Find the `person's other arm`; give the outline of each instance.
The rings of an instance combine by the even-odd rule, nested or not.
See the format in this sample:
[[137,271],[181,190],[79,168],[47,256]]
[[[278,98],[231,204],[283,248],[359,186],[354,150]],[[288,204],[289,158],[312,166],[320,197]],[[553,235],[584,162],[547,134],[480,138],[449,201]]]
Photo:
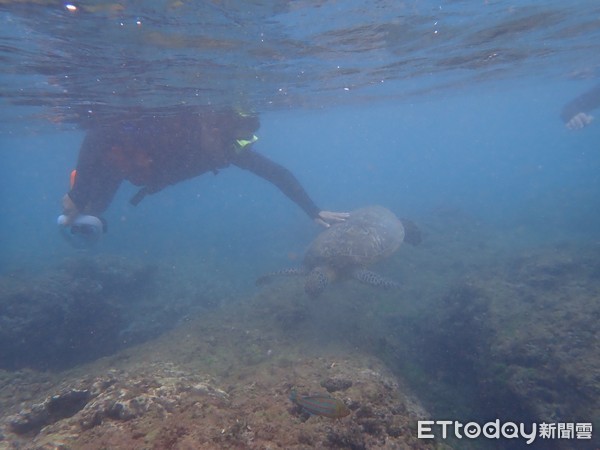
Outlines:
[[255,152],[250,149],[245,149],[234,159],[233,164],[243,169],[250,171],[255,174],[277,186],[284,194],[301,208],[311,218],[321,225],[328,226],[332,223],[342,221],[349,216],[347,213],[340,213],[320,210],[308,195],[294,175],[286,168]]
[[593,118],[589,113],[600,106],[600,84],[579,96],[565,105],[562,110],[561,114],[561,118],[564,122],[567,128],[573,130],[580,129],[592,122]]
[[123,179],[117,168],[112,165],[108,157],[110,146],[106,138],[106,130],[96,130],[88,133],[83,141],[76,168],[76,176],[69,192],[63,198],[63,212],[72,221],[79,213],[95,215],[99,215],[106,210]]

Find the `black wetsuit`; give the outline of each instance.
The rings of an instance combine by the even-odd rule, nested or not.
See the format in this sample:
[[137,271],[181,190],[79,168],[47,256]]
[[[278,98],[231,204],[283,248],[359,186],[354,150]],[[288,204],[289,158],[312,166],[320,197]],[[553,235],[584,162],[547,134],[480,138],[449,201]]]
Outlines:
[[597,108],[600,107],[600,84],[599,84],[571,101],[564,106],[561,112],[561,118],[566,124],[575,116],[580,113],[588,113]]
[[259,124],[255,117],[244,118],[235,112],[230,113],[190,114],[162,117],[128,118],[97,126],[88,131],[81,148],[77,165],[75,181],[68,195],[79,211],[85,214],[99,215],[106,210],[122,181],[127,180],[143,188],[131,201],[136,205],[144,196],[186,179],[233,165],[248,170],[274,184],[288,197],[304,210],[309,217],[316,218],[320,211],[291,172],[283,167],[254,151],[251,144],[244,145],[241,139],[250,140]]

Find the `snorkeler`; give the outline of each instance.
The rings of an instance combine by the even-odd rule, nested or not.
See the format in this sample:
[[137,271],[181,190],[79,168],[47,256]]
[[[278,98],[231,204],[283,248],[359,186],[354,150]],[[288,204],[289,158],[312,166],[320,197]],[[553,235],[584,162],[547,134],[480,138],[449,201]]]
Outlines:
[[593,116],[588,113],[593,110],[600,107],[600,84],[599,84],[571,101],[564,106],[561,113],[561,118],[564,122],[566,127],[571,130],[576,130],[581,129],[590,124],[593,120]]
[[348,217],[348,213],[325,211],[318,208],[292,173],[254,150],[253,145],[258,138],[253,134],[260,126],[259,119],[253,115],[243,115],[231,110],[201,112],[193,111],[163,116],[142,116],[138,114],[93,126],[88,132],[81,147],[76,169],[71,175],[71,189],[62,199],[63,213],[58,220],[62,234],[75,246],[97,240],[106,228],[106,222],[99,217],[108,207],[122,181],[127,180],[141,188],[129,202],[135,206],[147,195],[155,193],[170,185],[210,172],[217,174],[219,170],[234,165],[258,175],[276,186],[311,218],[321,225],[327,227]]

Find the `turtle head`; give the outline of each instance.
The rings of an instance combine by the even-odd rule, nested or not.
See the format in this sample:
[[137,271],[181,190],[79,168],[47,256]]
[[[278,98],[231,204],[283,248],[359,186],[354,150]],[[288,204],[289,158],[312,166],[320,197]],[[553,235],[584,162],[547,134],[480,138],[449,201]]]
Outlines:
[[330,270],[324,267],[316,267],[310,271],[306,278],[305,287],[305,291],[310,297],[315,298],[319,296],[324,290],[331,280],[332,275]]

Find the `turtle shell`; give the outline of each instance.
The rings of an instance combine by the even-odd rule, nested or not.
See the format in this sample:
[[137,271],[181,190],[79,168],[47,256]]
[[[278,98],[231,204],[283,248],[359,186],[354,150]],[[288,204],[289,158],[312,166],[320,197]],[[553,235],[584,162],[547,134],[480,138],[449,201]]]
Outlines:
[[305,255],[304,262],[306,267],[310,269],[321,266],[325,266],[338,271],[344,271],[352,268],[368,266],[381,259],[388,257],[398,249],[404,238],[404,228],[399,219],[389,210],[381,206],[370,206],[350,212],[350,216],[346,221],[335,224],[321,233],[317,237],[311,244]]

